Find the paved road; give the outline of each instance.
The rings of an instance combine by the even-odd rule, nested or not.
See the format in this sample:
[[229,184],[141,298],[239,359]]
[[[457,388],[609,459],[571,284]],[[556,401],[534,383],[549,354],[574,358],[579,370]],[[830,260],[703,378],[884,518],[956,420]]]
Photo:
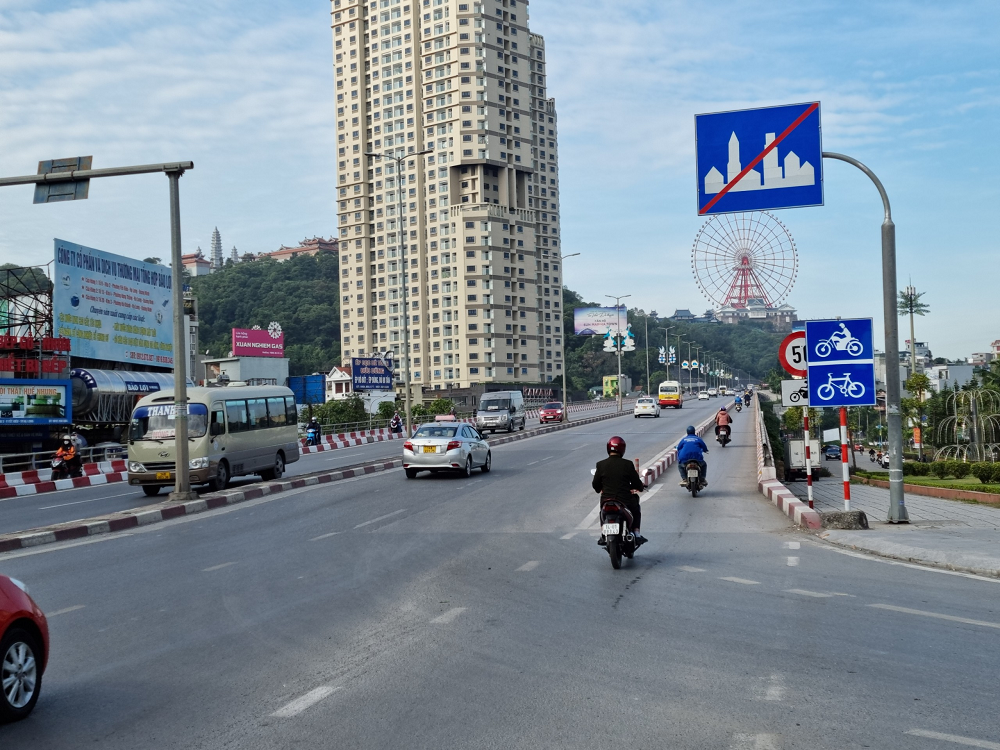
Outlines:
[[[167,490],[162,490],[159,496],[151,500],[140,489],[131,487],[124,483],[68,489],[56,492],[22,496],[0,500],[0,534],[75,520],[126,510],[161,501],[167,496]],[[359,446],[303,455],[300,460],[287,466],[286,477],[345,467],[386,458],[396,458],[402,455],[401,443],[396,441],[384,441]],[[577,417],[605,414],[614,412],[614,404],[605,408],[576,413]],[[253,475],[234,479],[232,486],[239,486],[260,481],[259,477]],[[525,426],[527,431],[537,430],[540,426],[536,421]],[[208,492],[208,487],[194,487],[197,492]]]
[[914,750],[962,747],[945,737],[996,743],[995,680],[1000,632],[1000,590],[997,583],[850,556],[819,546],[756,494],[750,419],[736,418],[733,445],[709,453],[709,489],[693,500],[669,473],[645,501],[643,530],[652,541],[619,572],[595,544],[596,526],[580,527],[596,505],[588,473],[612,428],[629,440],[629,455],[647,459],[676,439],[692,411],[660,419],[592,425],[495,448],[494,472],[467,480],[432,476],[407,481],[399,471],[298,491],[103,539],[0,556],[0,569],[27,582],[51,617],[54,652],[41,703],[30,721],[0,729],[4,747],[199,748],[730,748],[904,748]]

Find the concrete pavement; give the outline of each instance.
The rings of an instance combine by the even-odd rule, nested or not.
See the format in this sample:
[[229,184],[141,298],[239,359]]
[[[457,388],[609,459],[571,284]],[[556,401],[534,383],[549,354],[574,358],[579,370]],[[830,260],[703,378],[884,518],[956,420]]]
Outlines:
[[643,531],[652,541],[618,572],[595,542],[596,524],[580,528],[596,504],[589,473],[613,427],[629,441],[629,457],[650,458],[676,439],[689,419],[687,409],[671,418],[594,425],[497,447],[493,473],[468,480],[387,472],[150,527],[136,533],[0,556],[0,570],[26,581],[51,618],[53,656],[38,708],[29,721],[0,729],[4,747],[61,748],[87,743],[104,748],[330,748],[584,748],[787,749],[991,747],[999,735],[994,706],[1000,590],[994,582],[878,562],[837,551],[798,531],[757,492],[750,419],[736,419],[733,445],[709,453],[709,489],[691,499],[670,472],[644,497]]

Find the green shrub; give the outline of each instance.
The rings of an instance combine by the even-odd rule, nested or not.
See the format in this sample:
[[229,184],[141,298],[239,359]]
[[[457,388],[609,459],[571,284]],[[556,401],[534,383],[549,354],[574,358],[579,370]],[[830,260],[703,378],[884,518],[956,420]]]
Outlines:
[[926,476],[930,474],[930,464],[921,462],[914,464],[914,475],[921,476]]
[[934,476],[943,480],[948,473],[948,462],[944,461],[935,461],[929,465],[930,471]]
[[978,479],[981,483],[986,484],[991,483],[993,476],[993,464],[982,462],[970,464],[970,473]]
[[1000,484],[1000,463],[995,462],[991,464],[992,468],[992,475],[988,482],[994,484]]
[[960,480],[965,478],[969,475],[972,464],[964,462],[957,462],[957,460],[951,468],[951,475]]

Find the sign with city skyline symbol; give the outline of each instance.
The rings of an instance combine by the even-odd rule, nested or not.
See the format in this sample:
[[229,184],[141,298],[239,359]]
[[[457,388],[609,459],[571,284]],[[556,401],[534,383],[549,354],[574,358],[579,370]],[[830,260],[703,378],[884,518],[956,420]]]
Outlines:
[[806,340],[809,404],[814,407],[831,407],[876,405],[876,380],[875,375],[872,318],[806,321]]
[[702,215],[823,205],[821,122],[819,102],[695,115],[698,214]]

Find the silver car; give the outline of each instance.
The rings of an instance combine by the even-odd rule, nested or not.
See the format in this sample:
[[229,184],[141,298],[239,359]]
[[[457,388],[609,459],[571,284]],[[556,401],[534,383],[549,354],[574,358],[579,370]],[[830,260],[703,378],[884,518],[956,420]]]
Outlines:
[[489,445],[474,426],[462,423],[435,422],[421,425],[410,439],[403,443],[403,465],[407,478],[414,479],[419,471],[428,470],[433,473],[440,471],[458,471],[469,477],[474,468],[480,468],[484,474],[491,470],[491,454]]

